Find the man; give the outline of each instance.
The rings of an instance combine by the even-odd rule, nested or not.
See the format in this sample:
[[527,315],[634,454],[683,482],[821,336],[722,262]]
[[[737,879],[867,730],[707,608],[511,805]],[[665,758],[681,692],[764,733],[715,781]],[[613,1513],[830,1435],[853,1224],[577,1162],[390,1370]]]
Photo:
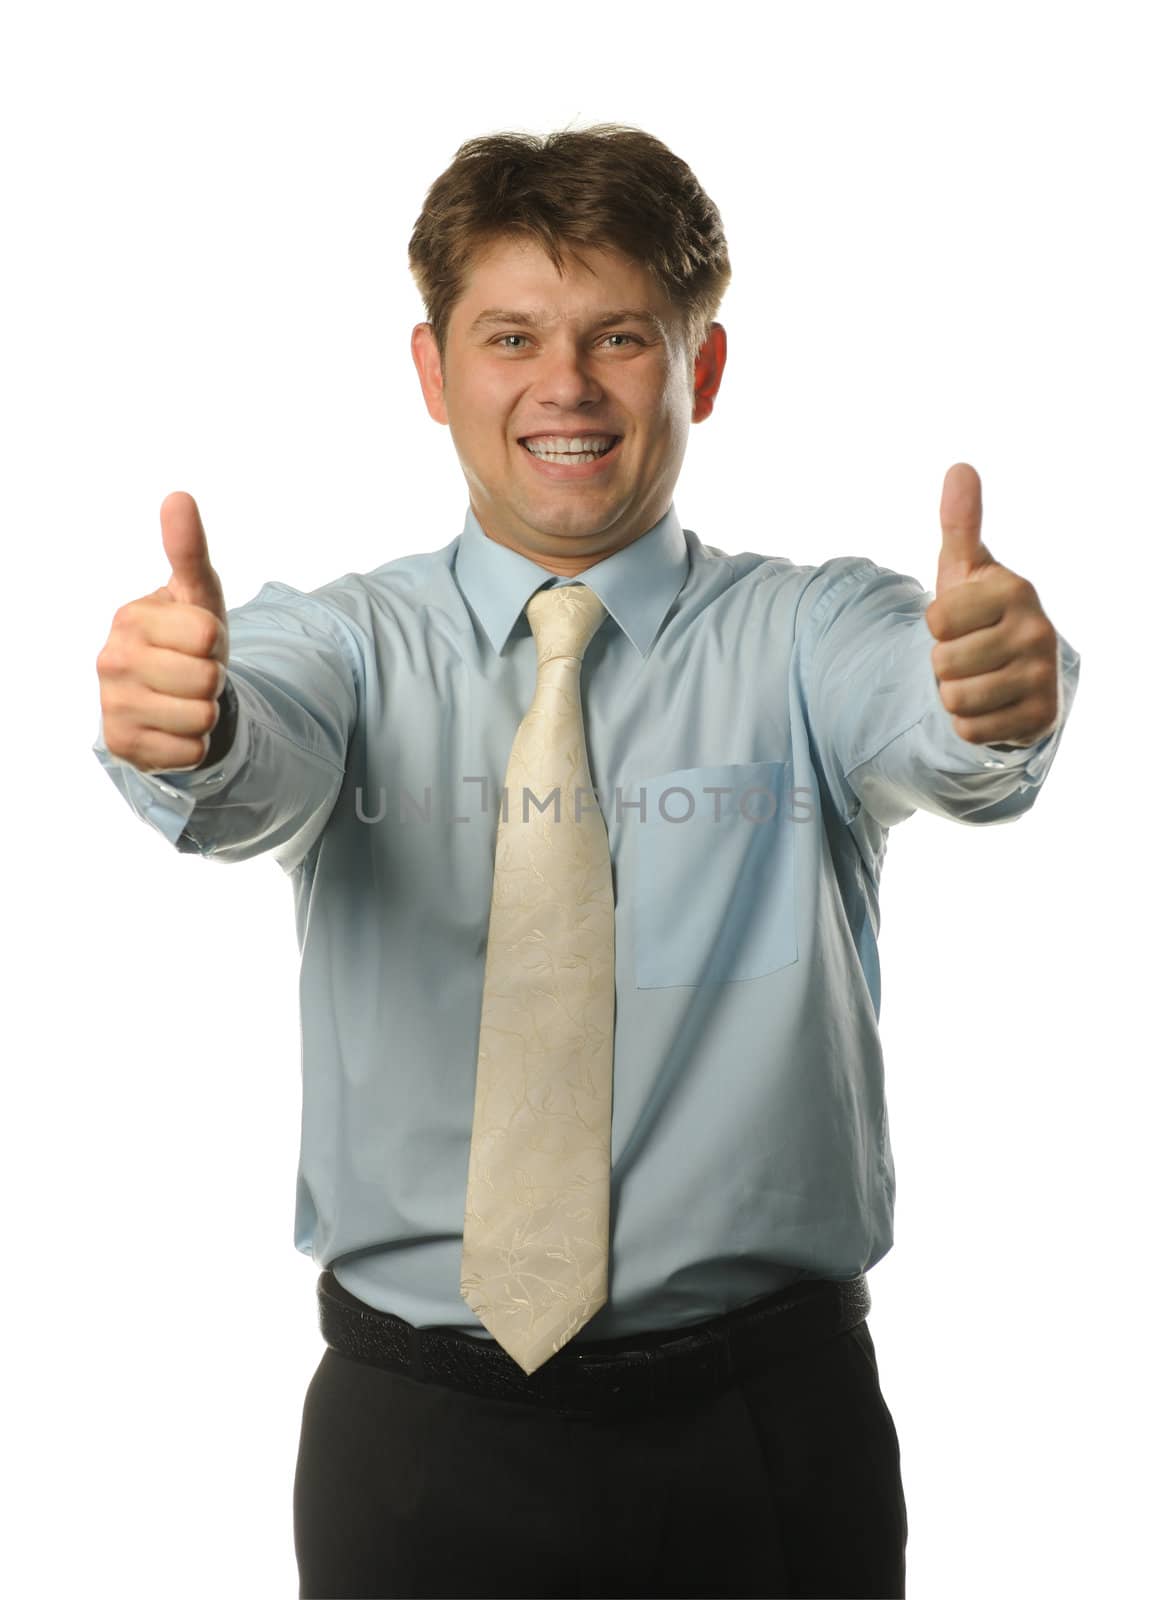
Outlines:
[[103,722],[95,750],[128,802],[179,849],[234,861],[269,850],[293,880],[303,961],[303,1127],[294,1243],[316,1261],[324,1353],[306,1396],[295,1484],[295,1535],[302,1595],[903,1595],[907,1525],[896,1430],[879,1387],[865,1272],[891,1248],[894,1183],[879,1040],[878,887],[889,828],[918,809],[978,825],[1014,819],[1030,808],[1052,760],[1077,684],[1079,658],[1042,612],[1035,589],[982,546],[980,482],[965,464],[946,473],[935,593],[862,557],[803,567],[760,553],[726,555],[682,527],[672,500],[691,425],[709,418],[725,371],[726,333],[714,317],[731,274],[719,214],[685,163],[641,130],[609,125],[539,138],[502,134],[469,141],[429,191],[409,252],[428,315],[411,342],[428,413],[449,428],[470,495],[463,531],[447,545],[305,593],[276,582],[228,612],[194,500],[176,492],[161,505],[167,584],[120,610],[98,661]]

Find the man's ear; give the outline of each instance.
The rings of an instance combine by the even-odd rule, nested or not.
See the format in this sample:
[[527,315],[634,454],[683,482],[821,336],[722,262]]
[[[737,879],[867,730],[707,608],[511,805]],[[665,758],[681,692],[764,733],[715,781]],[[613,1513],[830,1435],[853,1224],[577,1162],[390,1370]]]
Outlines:
[[692,411],[692,422],[699,423],[711,414],[713,404],[721,383],[726,361],[727,347],[725,328],[719,322],[714,322],[696,357],[694,368]]
[[448,425],[447,409],[444,400],[444,387],[443,374],[435,335],[432,324],[425,322],[414,326],[411,338],[411,350],[429,415],[437,422]]

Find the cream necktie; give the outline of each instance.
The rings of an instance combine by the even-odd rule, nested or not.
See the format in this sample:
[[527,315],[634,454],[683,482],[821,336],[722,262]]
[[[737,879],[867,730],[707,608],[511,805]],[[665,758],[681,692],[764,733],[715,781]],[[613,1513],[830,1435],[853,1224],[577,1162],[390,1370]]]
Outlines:
[[531,1375],[606,1304],[614,1005],[614,898],[607,831],[590,786],[579,686],[582,656],[607,611],[597,595],[582,583],[538,590],[526,605],[539,663],[533,700],[516,733],[506,773],[506,804],[500,808],[487,948],[462,1256],[461,1295],[500,1345]]

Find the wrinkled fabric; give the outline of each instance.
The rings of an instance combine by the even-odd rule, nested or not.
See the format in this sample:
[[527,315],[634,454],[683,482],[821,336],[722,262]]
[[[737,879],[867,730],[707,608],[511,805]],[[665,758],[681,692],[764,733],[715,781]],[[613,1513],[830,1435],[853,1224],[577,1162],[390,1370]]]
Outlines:
[[[895,1185],[880,1039],[879,886],[890,828],[920,809],[974,827],[1018,820],[1034,803],[1058,747],[1078,685],[1079,655],[1059,634],[1061,719],[1038,745],[1006,753],[960,739],[939,697],[924,612],[935,596],[912,578],[849,555],[810,566],[749,551],[728,555],[683,528],[673,504],[652,530],[584,574],[608,612],[586,650],[580,677],[589,768],[608,831],[615,898],[616,957],[608,1300],[574,1342],[703,1322],[807,1275],[844,1279],[869,1269],[891,1248]],[[488,538],[470,509],[460,534],[443,548],[340,577],[308,594],[274,581],[228,615],[239,730],[224,759],[195,773],[145,776],[110,756],[99,735],[93,751],[128,804],[175,847],[226,864],[270,853],[291,881],[301,955],[302,1133],[295,1194],[294,1245],[365,1302],[421,1326],[451,1326],[488,1339],[460,1294],[461,1249],[500,789],[516,730],[533,694],[538,662],[524,606],[547,579],[546,569]],[[206,1184],[218,1182],[217,1151],[206,1149]]]

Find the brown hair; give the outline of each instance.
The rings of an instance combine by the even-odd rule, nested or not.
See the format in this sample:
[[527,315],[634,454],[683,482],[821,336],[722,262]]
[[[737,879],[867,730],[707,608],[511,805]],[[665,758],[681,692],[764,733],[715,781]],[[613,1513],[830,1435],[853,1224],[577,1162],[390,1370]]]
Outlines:
[[608,123],[577,130],[563,129],[544,136],[504,131],[471,139],[460,145],[450,166],[431,184],[409,242],[409,264],[435,335],[442,365],[452,310],[464,292],[475,251],[507,235],[537,240],[562,276],[565,249],[614,248],[646,268],[680,314],[690,373],[731,278],[731,270],[720,213],[687,165],[655,137],[633,126]]

